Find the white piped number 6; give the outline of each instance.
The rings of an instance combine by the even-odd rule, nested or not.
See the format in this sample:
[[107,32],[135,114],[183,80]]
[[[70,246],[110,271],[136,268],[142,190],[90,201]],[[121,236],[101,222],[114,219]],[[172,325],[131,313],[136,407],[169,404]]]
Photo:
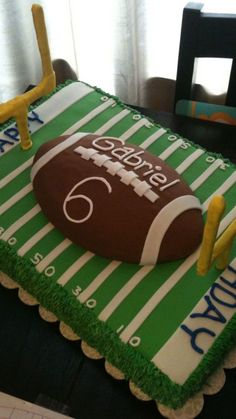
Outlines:
[[[77,188],[81,185],[90,181],[99,180],[97,181],[103,182],[106,186],[108,190],[109,194],[110,192],[111,194],[112,190],[110,183],[104,178],[102,177],[88,177],[77,183],[71,190],[66,197],[63,204],[63,211],[65,215],[66,218],[70,221],[74,223],[82,223],[88,220],[91,216],[93,212],[93,203],[91,199],[85,195],[81,194],[76,195],[72,195],[76,188]],[[76,199],[82,199],[88,202],[89,208],[87,215],[84,218],[80,219],[76,219],[69,216],[67,209],[67,204],[71,201]]]

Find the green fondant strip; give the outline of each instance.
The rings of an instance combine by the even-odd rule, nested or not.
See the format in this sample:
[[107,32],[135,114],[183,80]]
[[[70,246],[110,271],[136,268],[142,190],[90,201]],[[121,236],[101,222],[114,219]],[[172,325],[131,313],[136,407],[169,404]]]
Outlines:
[[10,182],[6,187],[1,188],[1,202],[4,202],[11,198],[11,197],[24,187],[29,183],[30,183],[29,172],[28,170],[24,170],[17,178],[15,182],[15,180]]
[[[17,237],[17,240],[13,248],[17,251],[21,246],[25,244],[25,242],[29,239],[48,223],[48,221],[45,216],[41,213],[39,213],[24,225],[20,230],[20,234],[18,234],[18,232],[13,235]],[[33,256],[33,254],[29,255],[29,257],[27,253],[27,255],[29,258]]]
[[104,258],[99,257],[95,255],[94,255],[92,259],[92,265],[91,263],[87,263],[74,274],[69,281],[65,286],[65,288],[68,292],[69,293],[73,292],[76,288],[78,286],[83,289],[87,287],[91,282],[103,269],[105,269],[109,262]]
[[92,310],[82,305],[74,298],[69,296],[65,289],[56,284],[51,282],[43,275],[36,272],[31,263],[23,258],[19,258],[13,249],[7,244],[0,242],[0,264],[1,270],[17,281],[19,285],[36,298],[41,305],[55,314],[59,320],[63,321],[67,324],[84,340],[90,345],[95,348],[110,362],[115,366],[123,371],[127,379],[131,379],[137,386],[154,399],[173,408],[178,408],[184,404],[186,400],[196,392],[200,390],[202,385],[210,374],[215,370],[228,350],[236,343],[236,316],[234,316],[222,333],[214,343],[197,368],[183,386],[178,385],[173,382],[138,352],[127,344],[122,343],[114,331],[111,330],[107,325],[96,318]]

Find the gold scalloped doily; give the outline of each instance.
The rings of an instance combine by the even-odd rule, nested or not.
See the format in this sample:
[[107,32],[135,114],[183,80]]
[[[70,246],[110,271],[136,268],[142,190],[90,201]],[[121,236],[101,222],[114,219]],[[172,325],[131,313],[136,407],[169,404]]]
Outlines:
[[[236,347],[230,351],[220,367],[210,376],[200,392],[196,393],[193,397],[188,400],[182,408],[175,410],[167,407],[156,401],[156,404],[159,411],[165,418],[172,419],[194,419],[202,411],[204,404],[204,395],[213,395],[220,391],[224,385],[226,379],[224,369],[236,368]],[[18,295],[20,300],[24,303],[31,306],[35,305],[39,305],[39,313],[42,319],[49,322],[54,322],[58,321],[57,317],[51,312],[47,310],[38,303],[37,300],[20,287],[17,283],[4,273],[0,272],[0,282],[5,288],[12,289],[18,288]],[[69,340],[73,341],[80,340],[80,337],[67,325],[61,321],[59,323],[59,329],[62,336]],[[81,342],[81,349],[86,356],[92,359],[102,359],[103,357],[97,350],[89,346],[83,339]],[[122,380],[126,378],[123,372],[105,360],[104,366],[107,373],[117,380]],[[135,397],[143,401],[148,401],[152,399],[140,389],[130,380],[129,385],[130,390]]]

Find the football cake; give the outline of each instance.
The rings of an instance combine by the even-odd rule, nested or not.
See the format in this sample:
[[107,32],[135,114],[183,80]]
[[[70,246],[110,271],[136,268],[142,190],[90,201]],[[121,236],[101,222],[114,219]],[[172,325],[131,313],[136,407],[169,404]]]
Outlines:
[[[25,116],[23,124],[10,120],[0,127],[0,178],[1,182],[0,257],[1,282],[15,284],[46,312],[61,322],[61,328],[83,342],[81,346],[86,353],[92,348],[94,358],[105,357],[105,367],[116,377],[129,380],[131,389],[144,400],[155,399],[159,407],[182,408],[196,394],[202,399],[203,387],[236,342],[236,244],[234,238],[236,211],[236,166],[221,156],[207,152],[202,148],[164,128],[121,103],[117,98],[85,83],[69,81],[34,104]],[[210,262],[205,277],[197,275],[197,264],[200,256],[202,237],[207,251],[212,247],[213,255],[222,256],[225,262],[220,271]],[[208,209],[216,195],[227,203],[216,229],[211,229],[212,219],[208,222]],[[30,132],[32,143],[28,135],[20,138],[22,127]],[[206,233],[208,225],[213,232],[209,238]],[[45,71],[46,81],[52,76]]]
[[[29,150],[23,151],[20,146],[17,126],[10,122],[1,128],[1,173],[1,264],[2,278],[9,277],[14,280],[43,306],[69,327],[88,345],[92,347],[146,395],[164,405],[177,409],[199,390],[235,342],[236,298],[235,288],[236,272],[236,245],[234,241],[226,269],[219,271],[213,265],[205,277],[198,277],[195,267],[200,254],[198,234],[202,235],[202,216],[205,223],[208,206],[213,196],[223,195],[227,203],[217,234],[221,235],[235,218],[236,174],[235,166],[221,157],[207,152],[185,139],[157,125],[102,91],[81,82],[68,82],[38,104],[29,113],[28,118],[33,144]],[[119,188],[122,192],[118,202],[120,211],[129,211],[135,198],[145,205],[152,203],[144,194],[140,196],[135,190],[136,185],[124,185],[114,171],[124,169],[135,173],[135,166],[130,166],[124,160],[129,151],[137,158],[127,162],[150,163],[142,170],[154,170],[146,179],[145,189],[158,195],[171,193],[172,199],[179,199],[179,187],[183,188],[182,196],[190,196],[194,207],[191,215],[198,226],[192,249],[197,248],[187,257],[179,253],[185,225],[180,226],[180,233],[170,235],[171,261],[141,265],[140,250],[135,263],[128,263],[116,258],[95,253],[91,243],[85,244],[85,235],[80,235],[76,221],[86,218],[93,207],[88,202],[76,212],[73,206],[74,200],[80,203],[79,194],[88,197],[101,213],[111,189]],[[90,191],[76,185],[90,174],[93,177],[106,179],[94,181],[97,196],[91,198]],[[117,211],[109,205],[100,219],[102,232],[108,223],[119,225],[119,218],[116,214],[110,221],[108,211]],[[44,171],[43,160],[57,146],[65,149],[47,163],[49,171]],[[105,167],[100,173],[104,160],[114,162],[116,169],[110,174]],[[67,226],[63,227],[71,218],[74,232],[69,234]],[[135,220],[139,204],[135,204],[133,216]],[[111,254],[116,246],[110,238]],[[128,212],[124,220],[132,223]],[[68,142],[73,138],[73,145],[67,149]],[[111,151],[121,158],[117,162]],[[147,214],[141,212],[143,224]],[[124,248],[127,234],[123,231]],[[136,235],[138,220],[133,226]],[[151,184],[150,179],[153,173],[152,179],[158,186]],[[160,192],[161,185],[169,187]],[[79,173],[83,166],[85,174]],[[131,196],[131,204],[126,202]],[[157,198],[152,205],[159,203]],[[96,239],[92,238],[95,247]]]

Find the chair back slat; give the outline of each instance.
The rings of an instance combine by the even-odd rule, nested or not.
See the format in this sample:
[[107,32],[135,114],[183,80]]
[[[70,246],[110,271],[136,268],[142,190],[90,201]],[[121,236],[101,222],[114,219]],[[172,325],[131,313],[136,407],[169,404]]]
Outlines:
[[226,94],[226,105],[232,106],[236,106],[236,14],[228,14],[202,13],[203,3],[188,3],[184,9],[183,13],[179,52],[174,105],[174,112],[176,107],[176,103],[182,99],[189,100],[193,99],[192,95],[193,87],[195,83],[197,59],[202,57],[209,58],[229,58],[233,59],[227,93]]

